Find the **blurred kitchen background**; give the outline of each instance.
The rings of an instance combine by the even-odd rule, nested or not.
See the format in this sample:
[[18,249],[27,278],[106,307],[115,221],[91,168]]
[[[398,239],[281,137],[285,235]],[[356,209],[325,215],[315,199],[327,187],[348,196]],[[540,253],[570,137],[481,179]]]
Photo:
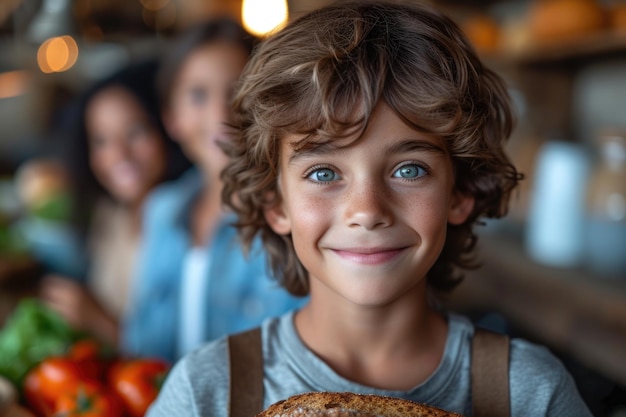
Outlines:
[[[484,268],[470,273],[459,289],[445,299],[449,307],[470,314],[479,324],[533,340],[549,346],[571,370],[585,399],[597,416],[626,416],[626,0],[439,0],[429,2],[447,12],[462,26],[487,65],[507,78],[519,120],[508,147],[509,154],[526,178],[514,200],[507,220],[489,221],[480,229],[479,252]],[[53,154],[62,140],[60,126],[67,106],[83,88],[127,63],[163,53],[177,32],[206,17],[228,15],[242,22],[250,31],[262,33],[283,21],[330,2],[324,0],[67,0],[0,0],[0,295],[23,290],[13,277],[37,273],[21,260],[8,227],[25,212],[15,175],[21,164],[32,158]],[[0,297],[0,313],[6,313],[11,305]]]

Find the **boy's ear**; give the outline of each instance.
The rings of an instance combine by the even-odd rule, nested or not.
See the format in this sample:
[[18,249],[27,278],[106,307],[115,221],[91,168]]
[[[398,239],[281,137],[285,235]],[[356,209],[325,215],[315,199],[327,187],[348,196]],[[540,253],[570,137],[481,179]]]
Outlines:
[[451,203],[448,215],[448,223],[454,225],[459,225],[465,222],[471,213],[474,207],[475,201],[473,196],[463,194],[458,191],[454,191],[452,196]]
[[265,219],[274,232],[280,235],[288,235],[291,231],[291,224],[290,219],[284,207],[282,200],[274,195],[273,195],[267,200],[272,202],[263,209]]

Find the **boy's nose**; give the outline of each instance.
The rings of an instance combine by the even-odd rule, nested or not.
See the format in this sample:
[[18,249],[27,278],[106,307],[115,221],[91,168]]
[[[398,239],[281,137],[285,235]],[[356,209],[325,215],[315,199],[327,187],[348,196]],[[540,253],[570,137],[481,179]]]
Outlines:
[[393,219],[392,212],[389,205],[390,197],[382,191],[381,187],[376,187],[374,183],[360,187],[356,187],[348,192],[346,196],[346,208],[345,212],[347,224],[351,227],[361,227],[370,230],[377,228],[381,228],[391,226]]

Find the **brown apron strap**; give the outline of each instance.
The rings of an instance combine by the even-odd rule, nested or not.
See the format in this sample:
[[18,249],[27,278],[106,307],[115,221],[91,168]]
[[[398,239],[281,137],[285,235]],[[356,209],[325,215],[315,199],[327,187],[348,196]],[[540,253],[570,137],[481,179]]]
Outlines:
[[509,340],[508,336],[477,328],[474,335],[472,343],[471,374],[471,388],[473,417],[510,417],[509,374]]
[[230,368],[230,395],[229,402],[230,406],[229,417],[253,417],[263,410],[263,362],[261,336],[261,328],[254,329],[233,335],[228,336]]

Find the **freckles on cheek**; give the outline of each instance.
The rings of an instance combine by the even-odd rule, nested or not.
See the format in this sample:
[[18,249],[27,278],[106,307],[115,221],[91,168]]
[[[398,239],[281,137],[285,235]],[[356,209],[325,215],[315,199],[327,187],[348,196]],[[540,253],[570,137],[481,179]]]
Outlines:
[[309,228],[324,223],[324,213],[328,213],[330,208],[326,199],[305,198],[297,201],[292,205],[291,214],[293,220],[295,224],[299,224],[303,227]]
[[330,216],[330,208],[327,200],[320,198],[301,198],[296,201],[292,201],[289,208],[292,225],[292,234],[296,240],[302,240],[308,242],[316,241],[325,228],[325,225],[328,224]]
[[329,209],[328,204],[323,204],[319,199],[305,199],[295,202],[290,205],[291,227],[291,235],[295,250],[301,263],[310,271],[314,270],[318,265],[320,261],[319,255],[320,249],[320,242],[328,228],[330,220]]
[[447,219],[448,209],[446,199],[441,198],[437,199],[429,198],[422,198],[407,202],[412,206],[413,215],[412,217],[414,222],[417,222],[416,227],[423,231],[424,235],[429,235],[447,227]]
[[442,249],[446,238],[448,223],[448,210],[447,201],[435,201],[430,208],[425,219],[425,228],[429,231],[424,233],[434,242],[438,245],[440,250]]

